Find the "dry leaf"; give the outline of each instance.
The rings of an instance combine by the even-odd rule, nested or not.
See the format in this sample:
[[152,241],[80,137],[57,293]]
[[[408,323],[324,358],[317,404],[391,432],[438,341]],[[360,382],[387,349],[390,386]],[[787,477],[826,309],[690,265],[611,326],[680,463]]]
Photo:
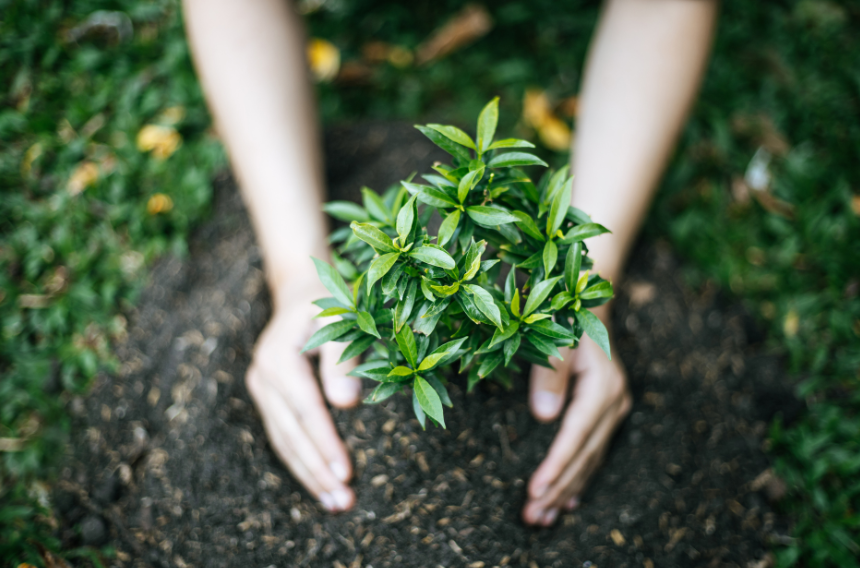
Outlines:
[[77,195],[84,191],[89,186],[94,185],[98,178],[99,174],[99,170],[97,165],[90,161],[84,161],[79,164],[71,174],[67,187],[68,192],[72,195]]
[[348,61],[343,64],[337,76],[337,81],[339,84],[354,85],[368,85],[373,75],[373,68],[365,63],[358,61]]
[[172,199],[168,196],[162,193],[155,193],[149,199],[147,205],[147,212],[151,215],[156,215],[156,214],[169,212],[173,207]]
[[570,148],[572,137],[571,129],[561,120],[554,116],[549,116],[537,131],[541,142],[548,148],[555,151],[565,151]]
[[553,113],[548,99],[544,91],[536,89],[528,89],[525,94],[522,115],[525,122],[537,131],[539,137],[544,146],[555,151],[566,151],[571,147],[572,133],[570,127]]
[[489,13],[483,6],[475,5],[467,5],[449,21],[435,32],[416,49],[416,62],[421,65],[434,61],[462,48],[488,33],[492,29],[493,23]]
[[536,89],[527,89],[524,98],[522,116],[526,123],[533,128],[537,129],[542,125],[551,114],[549,102],[544,91]]
[[308,42],[307,49],[307,56],[310,69],[316,81],[321,82],[326,82],[330,81],[336,77],[340,68],[340,52],[333,44],[323,39],[313,38]]
[[147,124],[139,132],[137,136],[136,142],[138,150],[142,152],[151,152],[158,159],[165,159],[174,153],[181,143],[182,139],[176,129],[171,126],[152,124]]

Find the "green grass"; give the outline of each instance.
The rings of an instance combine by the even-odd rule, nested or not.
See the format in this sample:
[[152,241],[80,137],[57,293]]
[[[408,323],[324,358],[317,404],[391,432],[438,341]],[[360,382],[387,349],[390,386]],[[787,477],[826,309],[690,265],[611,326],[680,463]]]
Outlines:
[[[0,334],[0,438],[25,438],[24,451],[0,453],[0,557],[40,564],[34,543],[57,546],[38,501],[38,480],[50,481],[69,428],[65,407],[73,394],[84,393],[93,374],[114,364],[109,345],[124,333],[123,306],[133,302],[149,262],[166,251],[183,252],[188,232],[206,213],[211,196],[210,177],[225,161],[213,136],[188,56],[176,1],[0,1],[0,98]],[[784,352],[806,410],[797,423],[772,425],[771,454],[790,491],[780,505],[792,522],[793,544],[776,548],[780,566],[857,566],[860,553],[860,374],[860,216],[850,207],[860,188],[860,2],[756,2],[724,1],[714,54],[702,93],[647,223],[649,234],[670,239],[689,261],[692,282],[715,281],[760,315],[772,345]],[[492,5],[493,31],[469,47],[425,67],[376,64],[360,85],[321,84],[320,106],[325,122],[372,118],[467,122],[491,96],[501,95],[503,131],[533,136],[517,119],[526,87],[539,87],[554,101],[578,93],[581,68],[598,9],[594,3],[515,0]],[[463,2],[359,0],[327,3],[306,18],[312,35],[333,41],[345,61],[360,61],[364,43],[381,40],[412,49],[460,8]],[[738,182],[759,145],[774,149],[772,196],[789,206],[790,216],[764,208],[756,199],[744,200]],[[96,9],[124,10],[134,23],[135,38],[122,44],[96,35],[65,44],[62,35]],[[184,143],[164,161],[137,149],[134,141],[143,124],[169,121],[163,111],[180,105],[186,112],[175,126]],[[67,192],[69,176],[85,160],[101,167],[97,181],[76,196]],[[146,206],[154,193],[170,195],[172,210],[150,215]],[[567,159],[564,153],[545,152],[557,165]]]

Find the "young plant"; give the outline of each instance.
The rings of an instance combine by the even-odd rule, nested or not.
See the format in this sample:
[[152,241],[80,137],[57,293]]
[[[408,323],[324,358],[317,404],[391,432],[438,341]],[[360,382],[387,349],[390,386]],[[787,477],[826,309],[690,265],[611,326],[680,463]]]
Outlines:
[[[570,204],[572,178],[567,168],[545,172],[537,186],[520,167],[548,167],[539,157],[516,149],[535,147],[524,139],[494,140],[499,110],[497,97],[484,107],[478,119],[476,140],[455,126],[432,124],[415,127],[453,157],[451,166],[434,164],[435,173],[422,175],[426,184],[405,180],[381,196],[364,187],[363,206],[343,201],[328,202],[323,209],[334,217],[351,224],[332,233],[334,267],[314,258],[319,277],[333,296],[313,302],[323,310],[318,317],[342,317],[315,332],[303,349],[312,349],[328,341],[349,342],[340,360],[365,355],[365,361],[350,374],[380,383],[364,401],[375,404],[410,387],[415,415],[424,428],[427,419],[445,428],[443,406],[452,406],[445,386],[452,370],[468,375],[468,391],[486,377],[508,386],[523,362],[550,367],[549,356],[561,357],[558,347],[575,347],[585,332],[610,356],[608,334],[601,321],[587,309],[607,302],[614,295],[611,283],[592,273],[584,240],[609,231]],[[443,219],[435,236],[428,234],[427,225],[435,211]]]

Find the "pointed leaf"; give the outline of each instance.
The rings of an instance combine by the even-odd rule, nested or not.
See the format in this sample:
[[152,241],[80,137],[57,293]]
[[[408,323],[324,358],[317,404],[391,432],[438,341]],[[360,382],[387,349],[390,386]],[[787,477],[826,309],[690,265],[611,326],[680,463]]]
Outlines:
[[569,244],[574,242],[581,241],[606,233],[611,233],[608,229],[601,225],[596,223],[588,223],[586,224],[578,225],[569,230],[559,242],[561,244]]
[[399,332],[400,330],[409,318],[413,310],[415,299],[417,294],[418,282],[418,278],[412,278],[409,283],[406,293],[403,299],[396,304],[394,318],[395,324],[395,332]]
[[430,186],[412,183],[404,181],[400,183],[413,195],[416,195],[419,201],[432,207],[441,208],[448,208],[457,207],[457,202],[445,192],[440,189]]
[[376,404],[385,400],[401,390],[403,384],[394,382],[379,384],[364,401],[365,404]]
[[520,317],[520,297],[518,289],[514,288],[514,294],[511,301],[511,311],[515,317]]
[[583,300],[613,297],[613,288],[611,283],[607,281],[602,281],[587,288],[580,293],[579,297]]
[[353,296],[346,284],[342,276],[330,265],[316,258],[312,258],[317,272],[322,283],[326,288],[337,300],[347,306],[354,307]]
[[539,229],[533,218],[524,212],[520,211],[513,211],[512,215],[516,217],[516,226],[521,230],[530,236],[541,241],[546,239]]
[[350,226],[357,237],[368,244],[381,254],[386,253],[397,252],[398,250],[394,245],[390,237],[383,232],[379,228],[367,223],[360,223],[353,221]]
[[534,313],[529,316],[523,319],[523,323],[529,324],[545,319],[550,318],[552,315],[545,313]]
[[479,286],[466,284],[462,286],[473,295],[473,300],[476,307],[498,328],[503,328],[500,311],[496,305],[491,294]]
[[405,325],[395,336],[399,349],[412,368],[417,368],[417,347],[414,335],[410,327]]
[[409,376],[413,375],[415,371],[413,369],[403,366],[397,366],[390,370],[387,376],[390,377],[396,376],[397,377],[402,377]]
[[568,184],[566,182],[557,192],[553,199],[547,221],[547,236],[550,237],[555,234],[557,230],[561,227],[570,204],[571,196],[571,191]]
[[557,247],[552,240],[547,240],[544,247],[542,255],[545,273],[550,274],[556,265],[558,252]]
[[430,282],[434,282],[422,276],[421,279],[421,289],[422,293],[426,299],[430,302],[435,302],[435,297],[432,292]]
[[417,391],[413,390],[412,403],[413,411],[419,423],[422,428],[422,430],[426,430],[426,415],[424,411],[421,407],[417,395]]
[[534,287],[529,295],[523,310],[523,317],[527,316],[537,309],[549,295],[556,283],[560,280],[560,276],[550,278],[541,282]]
[[452,257],[442,249],[429,246],[422,246],[408,253],[410,257],[430,265],[446,269],[452,269],[457,265]]
[[587,285],[588,280],[589,276],[589,271],[585,271],[585,272],[581,274],[577,282],[575,289],[575,294],[579,295],[583,291]]
[[458,226],[460,218],[460,210],[455,209],[445,217],[444,221],[441,224],[437,234],[437,244],[440,246],[444,246],[450,240]]
[[498,104],[499,98],[495,96],[482,110],[479,116],[477,127],[477,146],[479,154],[486,152],[491,144],[496,130],[498,119]]
[[540,335],[533,333],[525,334],[526,339],[542,353],[549,356],[554,356],[563,361],[563,359],[556,345]]
[[536,156],[522,152],[509,152],[504,154],[498,155],[493,158],[488,162],[487,167],[494,168],[536,165],[547,167],[548,164]]
[[470,136],[462,130],[454,126],[435,124],[427,124],[426,126],[440,133],[451,140],[461,145],[465,146],[474,150],[476,147]]
[[359,356],[363,353],[372,345],[375,340],[373,336],[366,335],[350,343],[343,352],[336,364],[339,364]]
[[481,257],[486,248],[487,243],[483,240],[472,244],[465,255],[464,260],[463,268],[465,272],[461,280],[465,282],[471,280],[477,273],[481,266]]
[[487,149],[488,150],[503,148],[534,148],[535,145],[525,140],[510,138],[493,142]]
[[484,357],[478,370],[478,377],[484,378],[492,373],[498,365],[502,363],[504,359],[502,353],[497,352]]
[[569,291],[573,291],[579,276],[582,258],[582,243],[578,241],[569,247],[565,262],[565,283],[566,287]]
[[516,265],[511,265],[510,269],[506,277],[505,281],[504,296],[505,302],[510,303],[512,300],[514,293],[516,289]]
[[596,342],[607,355],[611,361],[609,336],[606,328],[597,316],[588,310],[582,310],[576,313],[576,318],[584,331],[590,338]]
[[454,282],[453,284],[445,286],[431,285],[430,287],[435,291],[440,294],[444,296],[450,296],[454,294],[459,290],[460,284],[459,282]]
[[503,330],[497,329],[494,334],[489,345],[490,348],[510,338],[519,330],[520,322],[516,320],[512,320]]
[[315,348],[322,344],[335,339],[343,335],[355,327],[355,321],[351,320],[343,320],[326,325],[319,329],[311,336],[301,352],[304,352]]
[[378,194],[369,188],[363,187],[361,190],[363,197],[363,201],[364,207],[373,219],[391,226],[392,222],[391,212]]
[[432,386],[439,396],[441,401],[443,405],[450,408],[454,406],[447,391],[446,387],[442,384],[440,380],[432,376],[424,376],[425,380]]
[[568,291],[563,291],[556,295],[553,299],[551,303],[551,310],[556,311],[561,310],[574,299]]
[[389,272],[399,258],[400,253],[396,252],[382,255],[372,261],[368,273],[368,280],[367,285],[369,291],[375,283]]
[[509,366],[511,360],[518,350],[520,346],[521,340],[522,335],[518,333],[509,338],[505,343],[503,347],[503,352],[505,360],[504,363],[505,367]]
[[554,339],[573,340],[574,336],[573,332],[554,322],[548,319],[544,319],[530,324],[529,328],[541,334]]
[[424,371],[432,369],[435,365],[447,355],[447,352],[443,352],[439,353],[434,352],[423,359],[419,366],[417,370],[420,371]]
[[412,229],[415,216],[414,204],[417,196],[413,195],[405,205],[400,210],[397,217],[396,226],[396,230],[400,239],[401,246],[406,245],[406,240]]
[[518,220],[515,216],[505,210],[493,207],[485,206],[471,206],[466,208],[467,214],[478,224],[491,227],[506,223],[512,223]]
[[415,125],[415,128],[421,132],[435,144],[453,156],[457,157],[465,161],[469,161],[471,156],[467,148],[453,141],[441,133],[431,128],[420,125]]
[[420,406],[426,414],[435,420],[445,428],[442,403],[438,394],[434,388],[421,376],[417,375],[413,383],[413,388]]
[[483,165],[479,168],[468,172],[461,180],[458,187],[458,199],[460,203],[464,203],[468,194],[480,180],[484,173],[485,169]]
[[349,201],[332,201],[324,204],[322,207],[324,211],[333,217],[339,220],[348,222],[353,221],[365,222],[371,220],[367,211],[357,204]]
[[365,311],[359,311],[357,314],[357,321],[360,329],[365,332],[379,339],[382,339],[376,327],[375,322],[371,314]]
[[314,315],[314,319],[318,318],[329,317],[340,315],[347,313],[351,313],[353,311],[350,309],[336,306],[327,308],[315,316]]

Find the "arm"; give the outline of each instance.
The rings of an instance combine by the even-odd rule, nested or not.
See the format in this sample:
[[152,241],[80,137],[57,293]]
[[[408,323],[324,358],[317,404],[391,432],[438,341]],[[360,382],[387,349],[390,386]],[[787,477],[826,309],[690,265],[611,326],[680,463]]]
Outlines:
[[[573,166],[574,177],[572,202],[613,232],[589,241],[590,256],[603,277],[617,283],[626,258],[696,94],[707,61],[717,9],[716,1],[694,0],[610,0],[606,3],[589,55],[582,91]],[[539,420],[553,420],[561,413],[571,373],[577,376],[572,401],[564,415],[562,427],[546,458],[529,482],[529,499],[522,513],[527,523],[551,525],[561,508],[574,509],[588,480],[599,465],[615,429],[629,411],[631,402],[626,385],[626,373],[616,358],[610,363],[594,342],[584,336],[579,348],[559,363],[554,371],[537,367],[532,370],[530,406]],[[594,311],[608,325],[608,304]]]
[[[330,511],[351,508],[355,496],[345,484],[352,472],[349,457],[326,408],[309,362],[299,351],[312,331],[312,301],[329,295],[318,281],[310,256],[328,260],[326,223],[321,211],[322,178],[315,108],[305,68],[303,36],[298,19],[291,11],[290,3],[279,0],[184,0],[186,23],[195,63],[220,135],[226,146],[262,250],[274,304],[273,317],[260,337],[245,381],[263,419],[272,447],[293,473]],[[342,349],[328,343],[320,354],[320,372],[329,401],[342,407],[355,404],[360,390],[360,381],[344,376],[349,367],[335,365]]]

